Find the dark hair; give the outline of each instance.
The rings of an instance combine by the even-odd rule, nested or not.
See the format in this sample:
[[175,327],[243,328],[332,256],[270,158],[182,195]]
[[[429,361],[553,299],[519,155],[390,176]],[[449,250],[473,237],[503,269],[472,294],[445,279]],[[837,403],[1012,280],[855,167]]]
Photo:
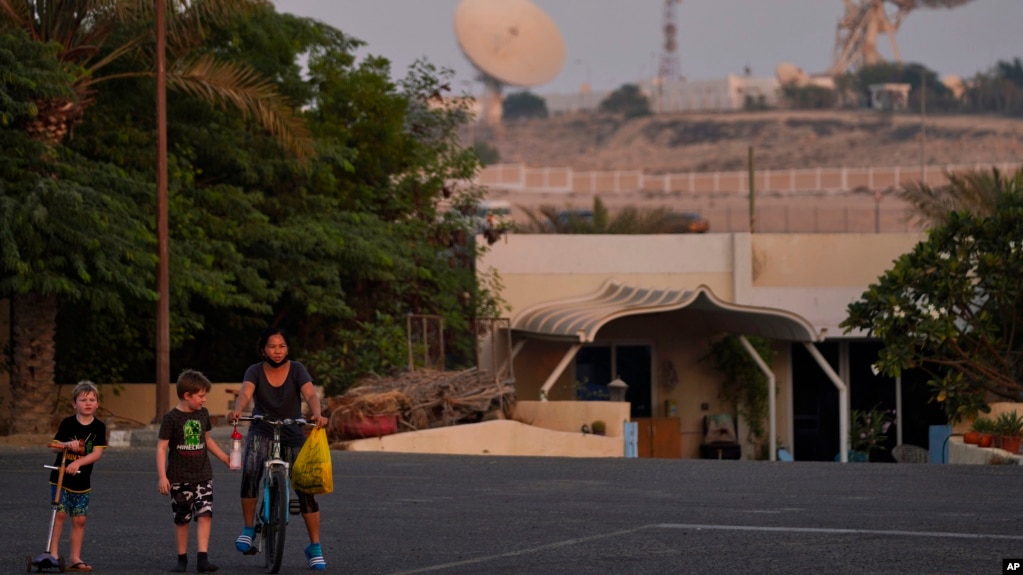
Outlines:
[[176,387],[176,392],[179,399],[183,399],[186,393],[196,394],[202,391],[210,392],[211,384],[204,374],[195,370],[187,369],[182,371],[177,380]]
[[286,345],[290,345],[287,333],[283,328],[275,327],[271,327],[264,330],[260,336],[257,343],[257,353],[261,359],[265,356],[264,351],[270,337],[276,335],[280,335],[284,340]]

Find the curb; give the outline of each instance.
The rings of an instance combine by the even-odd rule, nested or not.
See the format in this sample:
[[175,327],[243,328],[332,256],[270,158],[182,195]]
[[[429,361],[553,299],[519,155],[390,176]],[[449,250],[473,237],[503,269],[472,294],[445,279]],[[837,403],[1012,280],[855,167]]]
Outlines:
[[[158,441],[159,426],[151,425],[144,428],[134,429],[115,429],[110,431],[108,441],[108,447],[147,447],[156,448]],[[222,425],[211,428],[210,436],[223,448],[230,445],[230,439],[233,429],[232,425]]]

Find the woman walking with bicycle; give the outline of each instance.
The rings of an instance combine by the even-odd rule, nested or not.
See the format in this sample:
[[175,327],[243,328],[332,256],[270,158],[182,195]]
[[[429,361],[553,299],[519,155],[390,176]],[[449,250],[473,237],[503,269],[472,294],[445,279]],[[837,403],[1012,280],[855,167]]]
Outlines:
[[[307,369],[300,362],[288,360],[288,343],[286,333],[280,328],[269,328],[259,337],[258,348],[263,361],[252,365],[246,370],[241,390],[236,400],[232,420],[237,421],[249,402],[253,401],[253,415],[274,419],[298,419],[302,417],[301,405],[304,400],[310,411],[309,423],[324,427],[328,421],[321,414],[320,402]],[[260,420],[251,424],[246,438],[242,472],[241,499],[244,527],[235,544],[239,551],[246,553],[252,549],[257,498],[274,434],[273,426]],[[309,569],[324,570],[326,566],[320,542],[320,517],[318,504],[313,495],[296,490],[300,511],[308,532],[310,544],[304,549]],[[305,440],[305,434],[297,422],[281,429],[281,458],[293,464]]]

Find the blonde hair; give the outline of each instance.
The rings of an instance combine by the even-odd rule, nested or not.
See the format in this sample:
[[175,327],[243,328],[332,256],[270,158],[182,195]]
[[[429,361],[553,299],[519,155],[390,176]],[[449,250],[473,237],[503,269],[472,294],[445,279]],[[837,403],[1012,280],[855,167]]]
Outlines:
[[77,400],[81,394],[88,393],[93,393],[98,397],[99,394],[97,386],[92,381],[86,380],[82,380],[73,388],[72,395],[73,402]]

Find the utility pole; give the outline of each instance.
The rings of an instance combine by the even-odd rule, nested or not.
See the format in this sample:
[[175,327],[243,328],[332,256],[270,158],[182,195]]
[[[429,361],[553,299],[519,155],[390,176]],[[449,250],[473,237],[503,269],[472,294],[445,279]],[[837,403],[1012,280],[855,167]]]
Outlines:
[[169,409],[169,353],[170,349],[169,336],[169,287],[168,236],[169,236],[167,191],[168,187],[166,113],[165,34],[165,0],[155,0],[156,18],[156,85],[157,129],[157,221],[158,265],[157,278],[158,300],[156,320],[156,414],[153,422],[160,422],[162,417]]
[[755,176],[754,153],[754,148],[751,144],[748,148],[749,192],[749,222],[750,234],[755,233],[756,222],[755,211]]
[[920,143],[921,180],[921,184],[926,184],[926,80],[925,69],[921,66],[921,120]]

